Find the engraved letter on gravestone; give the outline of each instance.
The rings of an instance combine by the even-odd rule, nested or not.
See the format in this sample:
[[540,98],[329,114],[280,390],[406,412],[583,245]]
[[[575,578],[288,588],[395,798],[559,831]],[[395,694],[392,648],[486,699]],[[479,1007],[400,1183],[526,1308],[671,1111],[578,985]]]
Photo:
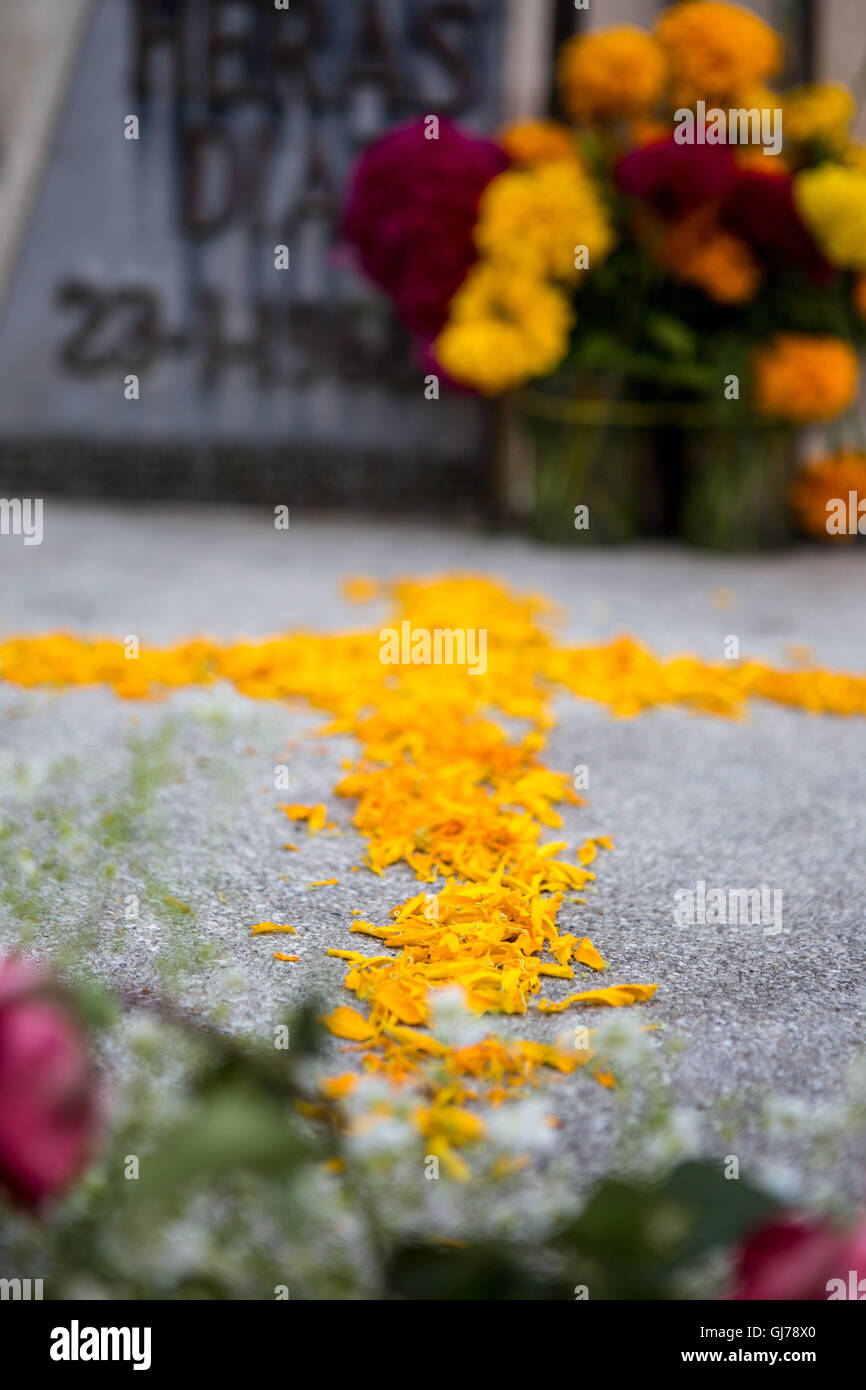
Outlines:
[[[44,175],[0,311],[0,413],[3,441],[62,441],[65,445],[174,446],[201,457],[202,446],[226,444],[283,449],[290,478],[292,461],[354,456],[385,470],[438,462],[480,472],[487,416],[475,399],[445,393],[436,404],[435,430],[424,392],[426,370],[382,299],[356,274],[336,231],[348,169],[366,142],[396,123],[431,114],[450,115],[475,132],[492,132],[498,123],[505,6],[483,0],[296,0],[285,10],[247,0],[95,0],[60,111]],[[134,373],[141,385],[134,409],[124,399],[123,382]]]

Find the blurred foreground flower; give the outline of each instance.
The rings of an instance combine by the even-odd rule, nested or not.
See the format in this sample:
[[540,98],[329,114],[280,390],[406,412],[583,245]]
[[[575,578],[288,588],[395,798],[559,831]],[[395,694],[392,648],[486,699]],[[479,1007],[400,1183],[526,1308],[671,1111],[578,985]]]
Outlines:
[[738,1281],[733,1297],[738,1300],[788,1300],[811,1301],[866,1297],[866,1221],[850,1232],[841,1234],[814,1220],[788,1218],[771,1222],[763,1227],[742,1247],[738,1268]]
[[45,973],[11,956],[0,960],[0,1182],[19,1203],[34,1208],[63,1191],[76,1176],[90,1155],[96,1129],[95,1095],[84,1034],[75,1013]]

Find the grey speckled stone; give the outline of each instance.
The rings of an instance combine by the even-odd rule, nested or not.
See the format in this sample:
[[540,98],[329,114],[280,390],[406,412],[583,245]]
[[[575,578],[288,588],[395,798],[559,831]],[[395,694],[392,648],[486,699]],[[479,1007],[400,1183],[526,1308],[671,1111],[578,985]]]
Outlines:
[[[611,980],[658,980],[658,995],[643,1014],[686,1044],[667,1064],[679,1102],[703,1111],[723,1096],[793,1095],[815,1103],[839,1099],[845,1067],[864,1047],[866,729],[862,722],[811,717],[799,711],[756,704],[742,724],[667,709],[620,722],[593,705],[561,699],[548,757],[552,767],[588,763],[590,806],[567,813],[572,835],[611,834],[617,852],[601,856],[596,893],[562,911],[561,926],[587,932],[612,965]],[[202,632],[224,638],[306,625],[327,629],[377,620],[341,601],[337,581],[348,572],[394,576],[473,568],[548,594],[565,606],[569,638],[594,642],[628,630],[664,654],[690,650],[718,660],[726,635],[737,634],[742,652],[785,663],[785,644],[804,643],[830,668],[866,669],[866,556],[862,549],[731,559],[649,547],[607,552],[540,548],[526,541],[416,524],[293,516],[291,532],[275,532],[270,511],[59,504],[46,502],[43,546],[26,548],[15,537],[0,540],[0,632],[69,628],[162,641]],[[162,875],[194,909],[188,928],[216,946],[215,959],[182,983],[186,1003],[207,1009],[225,999],[229,1026],[265,1033],[283,1005],[312,989],[328,1004],[341,1002],[344,965],[323,955],[327,946],[357,946],[348,931],[353,906],[378,919],[412,890],[414,879],[398,867],[383,881],[352,871],[362,848],[350,825],[351,806],[330,794],[348,743],[306,738],[318,716],[245,700],[232,690],[182,691],[164,703],[124,704],[102,689],[53,694],[0,688],[0,747],[41,765],[71,750],[85,765],[74,800],[122,775],[118,750],[131,719],[142,732],[177,712],[187,757],[211,756],[211,766],[160,793],[167,838]],[[767,886],[783,891],[783,931],[771,938],[756,926],[673,926],[674,893],[699,881],[725,889]],[[554,1090],[566,1138],[589,1173],[606,1161],[617,1099],[582,1076]],[[151,981],[160,927],[145,912],[133,929],[109,912],[102,933],[125,932],[120,949],[99,948],[106,974],[127,986]],[[277,813],[271,772],[290,740],[301,739],[292,756],[292,800],[326,800],[340,829],[307,841]],[[272,959],[275,937],[249,938],[249,924],[264,917],[293,922],[300,935],[275,942],[302,957],[295,967]],[[570,1023],[600,1021],[574,1012],[502,1022],[504,1030],[551,1038]],[[778,1147],[759,1126],[735,1152],[807,1164],[805,1146]],[[863,1199],[866,1171],[855,1146],[833,1172],[838,1191]],[[225,711],[227,730],[213,741],[207,731],[215,709]],[[229,757],[234,780],[223,801],[218,761]],[[733,606],[721,612],[712,596],[720,585],[731,591]],[[339,885],[311,890],[310,881],[333,877]],[[286,838],[304,846],[298,855],[281,849]]]

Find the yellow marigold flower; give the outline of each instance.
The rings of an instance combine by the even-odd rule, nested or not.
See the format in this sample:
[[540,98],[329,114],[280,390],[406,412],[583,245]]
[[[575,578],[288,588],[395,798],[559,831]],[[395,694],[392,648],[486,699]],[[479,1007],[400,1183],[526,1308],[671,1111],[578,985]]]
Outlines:
[[800,214],[823,252],[832,263],[840,268],[866,270],[866,171],[832,164],[823,164],[816,168],[801,172],[794,180],[794,197]]
[[576,156],[574,136],[567,128],[554,121],[544,120],[532,120],[511,124],[499,135],[499,143],[513,163],[524,165],[529,165],[558,160],[573,160]]
[[807,84],[786,93],[783,105],[783,128],[785,138],[799,144],[817,140],[840,153],[848,144],[848,132],[856,110],[854,98],[848,88],[838,83]]
[[620,120],[643,115],[650,111],[661,95],[665,78],[664,56],[657,42],[649,35],[634,27],[622,26],[568,40],[561,48],[558,61],[558,78],[564,109],[570,118],[586,122]]
[[766,110],[772,112],[780,106],[782,99],[777,92],[762,82],[756,82],[745,88],[738,94],[742,105],[748,108],[756,107],[762,112]]
[[755,357],[755,404],[763,413],[798,423],[832,419],[844,411],[854,399],[858,382],[858,360],[852,346],[837,337],[780,334]]
[[710,209],[700,209],[676,222],[666,233],[658,249],[659,259],[673,277],[696,286],[718,303],[736,305],[750,302],[756,293],[761,277],[760,266],[747,243],[718,226]]
[[550,373],[565,355],[572,318],[569,304],[558,290],[537,279],[481,262],[473,269],[451,303],[450,318],[433,345],[436,358],[453,378],[491,397],[519,386],[532,378]]
[[842,157],[843,162],[846,167],[862,170],[866,170],[866,145],[856,142],[851,142],[844,151]]
[[828,526],[828,521],[840,503],[847,523],[849,504],[849,492],[855,495],[855,513],[859,515],[860,504],[866,509],[866,453],[843,450],[804,468],[793,481],[790,492],[790,499],[802,530],[821,539],[832,540],[853,538],[847,526],[837,530]]
[[541,278],[573,280],[579,273],[575,266],[575,245],[586,245],[590,268],[598,264],[611,250],[613,235],[608,215],[597,187],[579,159],[562,161],[507,171],[493,179],[482,194],[474,238],[482,256],[508,269]]
[[699,99],[723,105],[737,100],[744,91],[778,72],[782,64],[783,46],[780,37],[762,20],[748,10],[717,0],[688,0],[664,11],[654,30],[669,64],[672,94],[676,105],[690,105]]
[[[758,144],[738,144],[731,147],[737,164],[745,168],[751,168],[765,174],[777,174],[790,172],[782,153],[774,153],[769,147]],[[738,94],[738,107],[748,110],[755,109],[759,112],[763,126],[765,112],[767,112],[771,130],[776,129],[774,112],[782,107],[782,97],[762,83],[756,83]],[[780,119],[779,127],[787,135],[787,128]]]

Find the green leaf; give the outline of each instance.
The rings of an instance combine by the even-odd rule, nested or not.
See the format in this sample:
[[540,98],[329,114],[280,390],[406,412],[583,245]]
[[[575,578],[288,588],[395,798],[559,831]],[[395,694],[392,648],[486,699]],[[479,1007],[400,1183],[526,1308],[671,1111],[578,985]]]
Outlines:
[[591,1297],[659,1299],[667,1295],[672,1275],[715,1247],[731,1244],[773,1212],[775,1200],[741,1180],[726,1180],[720,1163],[694,1162],[679,1166],[665,1181],[653,1187],[616,1180],[603,1182],[596,1190],[585,1209],[566,1234],[566,1242],[579,1261],[589,1262],[585,1282],[590,1283]]
[[679,359],[696,357],[698,340],[692,329],[681,319],[671,314],[655,311],[646,314],[643,321],[644,332],[649,341],[669,356]]
[[227,1176],[239,1171],[259,1170],[283,1172],[310,1156],[311,1148],[291,1125],[282,1108],[264,1093],[242,1083],[217,1087],[194,1106],[189,1117],[163,1134],[157,1152],[141,1157],[141,1178],[136,1186],[141,1195],[168,1192],[179,1185]]
[[116,1002],[109,990],[95,980],[76,983],[70,987],[69,992],[77,1012],[87,1026],[94,1031],[112,1026],[118,1019],[118,1010]]
[[386,1297],[393,1299],[458,1301],[561,1300],[572,1296],[571,1285],[564,1279],[531,1271],[520,1257],[519,1250],[492,1244],[450,1250],[431,1245],[409,1245],[396,1249],[386,1269]]
[[697,1217],[689,1245],[695,1253],[739,1239],[749,1230],[768,1218],[777,1207],[776,1199],[742,1179],[725,1179],[720,1164],[694,1161],[680,1165],[671,1175],[667,1184],[667,1192],[673,1198],[685,1204]]

